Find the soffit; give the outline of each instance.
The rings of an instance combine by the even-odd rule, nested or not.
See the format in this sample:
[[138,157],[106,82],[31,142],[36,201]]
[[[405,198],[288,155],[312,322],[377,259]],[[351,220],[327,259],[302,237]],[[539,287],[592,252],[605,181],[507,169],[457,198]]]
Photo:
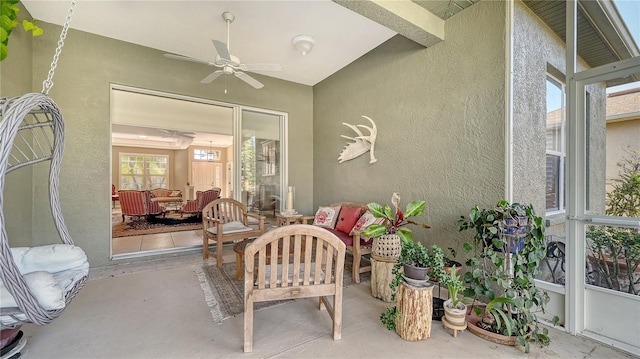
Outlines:
[[[608,64],[640,55],[637,47],[625,26],[620,26],[623,22],[612,4],[600,1],[582,1],[578,3],[577,26],[577,53],[592,68]],[[566,43],[566,1],[523,0],[523,3],[527,6],[555,33]],[[636,75],[634,78],[614,80],[607,82],[607,86],[613,86],[634,81],[640,81],[640,76]]]

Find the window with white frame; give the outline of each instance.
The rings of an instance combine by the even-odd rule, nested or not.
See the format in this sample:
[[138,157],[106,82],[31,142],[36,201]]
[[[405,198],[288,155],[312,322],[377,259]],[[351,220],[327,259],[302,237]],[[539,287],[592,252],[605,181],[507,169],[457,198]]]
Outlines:
[[120,160],[119,164],[120,174],[120,189],[139,190],[147,190],[157,188],[168,188],[169,162],[169,157],[165,155],[135,154],[120,154]]
[[209,149],[210,150],[200,149],[196,149],[198,148],[194,149],[194,160],[205,161],[216,161],[220,160],[220,152],[219,150],[215,150]]
[[546,213],[550,214],[564,212],[565,208],[565,161],[566,157],[565,144],[565,88],[563,84],[552,76],[547,75],[546,86]]

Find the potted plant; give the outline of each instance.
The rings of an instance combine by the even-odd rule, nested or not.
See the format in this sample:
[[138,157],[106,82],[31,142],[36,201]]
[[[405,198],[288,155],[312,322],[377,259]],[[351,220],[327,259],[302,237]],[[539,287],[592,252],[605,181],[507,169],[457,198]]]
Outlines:
[[394,192],[391,200],[393,207],[376,203],[370,203],[368,207],[374,217],[382,220],[382,223],[373,223],[366,227],[362,233],[364,237],[373,238],[372,253],[374,256],[385,257],[399,257],[401,249],[401,240],[406,239],[413,240],[412,230],[406,227],[410,224],[425,228],[430,228],[429,225],[424,224],[408,219],[423,214],[425,207],[425,201],[414,201],[408,204],[403,212],[400,208],[400,195]]
[[[544,306],[549,300],[548,294],[535,286],[535,277],[539,270],[539,265],[546,255],[543,220],[536,215],[532,205],[527,206],[502,200],[492,209],[481,209],[477,206],[472,208],[468,218],[463,216],[460,221],[460,230],[475,230],[473,244],[465,243],[464,250],[473,255],[466,262],[467,267],[472,269],[464,274],[464,281],[468,286],[464,292],[465,296],[474,297],[474,301],[485,300],[492,305],[473,309],[492,325],[482,326],[475,322],[468,321],[470,331],[483,337],[477,331],[482,329],[509,336],[515,336],[515,342],[524,348],[525,352],[529,352],[529,340],[544,345],[549,343],[548,330],[539,326],[535,310],[544,312]],[[508,228],[514,228],[511,220],[514,216],[519,226],[525,223],[520,217],[526,217],[527,224],[518,228],[514,232]],[[552,322],[557,323],[559,319],[555,316]],[[515,246],[517,250],[510,250]]]
[[[589,276],[591,283],[603,287],[640,296],[640,229],[606,226],[590,226],[586,234],[589,252],[587,256],[589,265],[591,266]],[[605,214],[611,216],[619,216],[636,218],[640,217],[640,154],[634,150],[627,150],[627,156],[617,165],[620,169],[617,178],[610,181],[611,189],[606,195],[606,205]]]
[[445,272],[442,277],[442,283],[445,284],[449,293],[449,299],[443,302],[444,310],[444,315],[447,322],[456,326],[465,326],[466,306],[458,296],[460,292],[462,292],[466,288],[459,275],[457,275],[457,269],[455,265],[453,265],[451,270],[449,273]]
[[[429,285],[428,281],[430,276],[441,280],[444,276],[443,264],[444,254],[441,248],[435,245],[432,246],[430,252],[422,243],[404,237],[401,244],[401,253],[392,269],[392,279],[389,285],[392,291],[391,300],[395,302],[398,287],[403,280],[414,286]],[[397,310],[396,305],[388,308],[380,317],[381,321],[390,330],[396,329],[394,320],[399,317],[401,313]],[[406,277],[405,268],[405,263],[416,265],[422,268],[430,270],[425,272],[422,278],[412,278]]]

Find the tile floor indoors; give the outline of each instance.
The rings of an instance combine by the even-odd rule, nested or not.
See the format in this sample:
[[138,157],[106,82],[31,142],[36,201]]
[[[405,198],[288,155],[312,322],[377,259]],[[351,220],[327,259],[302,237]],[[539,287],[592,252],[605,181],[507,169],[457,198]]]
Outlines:
[[[444,358],[630,358],[633,357],[588,339],[569,335],[557,329],[551,329],[552,344],[545,348],[533,347],[530,354],[524,354],[511,347],[493,344],[477,337],[467,331],[460,333],[456,339],[437,322],[432,325],[431,338],[416,342],[405,341],[393,332],[387,331],[378,319],[387,304],[371,296],[368,283],[354,284],[344,289],[342,340],[332,341],[330,319],[326,313],[318,311],[316,299],[303,299],[255,312],[253,353],[243,354],[243,315],[238,315],[219,324],[213,322],[195,271],[204,264],[199,253],[171,257],[170,258],[91,269],[89,282],[60,317],[49,326],[24,325],[23,330],[29,341],[22,352],[23,358],[287,358],[408,358],[415,357]],[[230,250],[225,253],[225,261],[233,261],[233,254]]]
[[[133,254],[139,252],[155,252],[170,251],[176,249],[199,248],[202,246],[202,230],[195,230],[193,231],[186,231],[162,233],[136,236],[120,237],[112,239],[112,255],[118,255]],[[121,212],[119,204],[117,202],[112,210],[112,221],[121,222]],[[268,217],[265,226],[275,222],[275,216]]]

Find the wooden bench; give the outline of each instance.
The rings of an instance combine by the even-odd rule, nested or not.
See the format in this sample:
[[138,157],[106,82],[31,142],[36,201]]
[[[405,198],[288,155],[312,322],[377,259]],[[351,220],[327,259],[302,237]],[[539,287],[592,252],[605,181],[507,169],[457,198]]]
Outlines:
[[[341,340],[342,316],[342,298],[345,245],[339,238],[322,228],[303,224],[295,224],[268,231],[246,246],[245,251],[244,290],[244,352],[251,352],[253,340],[253,308],[255,302],[312,297],[319,297],[319,310],[326,309],[333,321],[333,340]],[[333,296],[332,302],[327,296]]]

